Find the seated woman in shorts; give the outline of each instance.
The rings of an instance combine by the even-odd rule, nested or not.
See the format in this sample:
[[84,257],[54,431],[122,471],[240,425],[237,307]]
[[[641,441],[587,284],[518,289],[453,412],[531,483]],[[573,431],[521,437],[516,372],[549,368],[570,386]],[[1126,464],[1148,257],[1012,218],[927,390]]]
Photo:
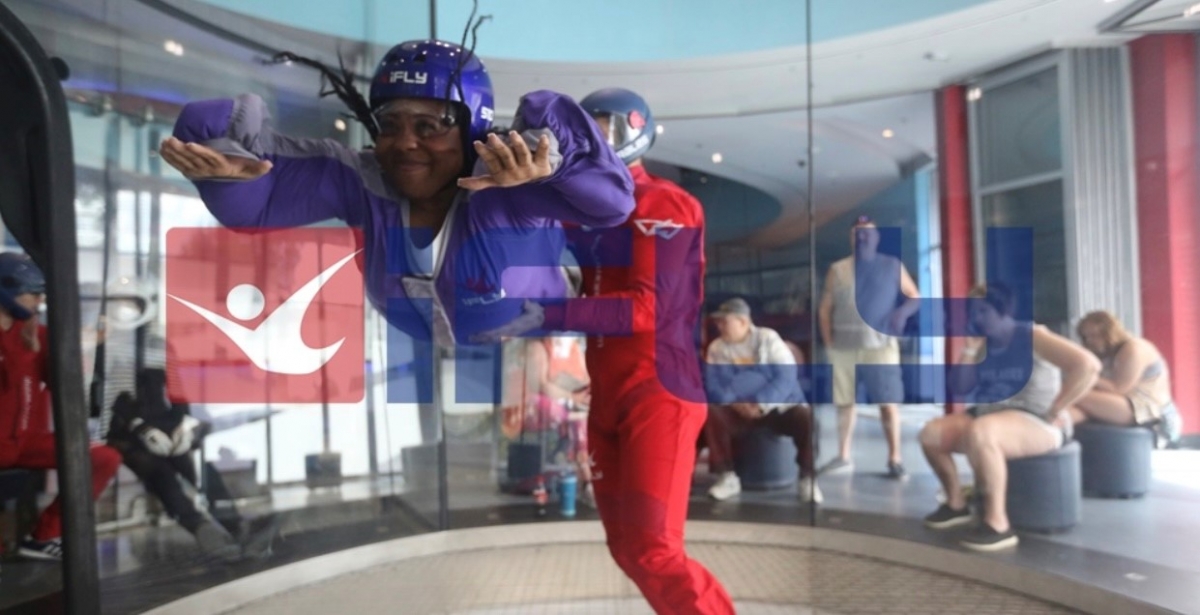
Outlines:
[[1084,346],[1102,360],[1103,370],[1093,389],[1083,396],[1070,411],[1074,424],[1090,420],[1121,426],[1145,425],[1154,426],[1166,442],[1171,443],[1178,439],[1180,428],[1179,415],[1172,398],[1170,375],[1165,360],[1155,345],[1147,340],[1130,334],[1110,312],[1096,310],[1086,315],[1077,326],[1077,332]]
[[1005,504],[1008,459],[1040,455],[1060,447],[1067,441],[1070,423],[1065,411],[1092,388],[1100,371],[1100,362],[1086,349],[1040,325],[1014,319],[1015,299],[1011,291],[1000,285],[975,288],[971,293],[970,317],[973,328],[984,336],[970,339],[949,376],[954,389],[976,402],[965,414],[953,414],[930,421],[919,434],[922,447],[947,496],[946,502],[924,520],[928,527],[944,529],[971,522],[972,518],[952,456],[953,452],[967,456],[984,503],[978,526],[959,541],[965,546],[976,550],[991,551],[1015,546],[1019,540],[1010,527]]

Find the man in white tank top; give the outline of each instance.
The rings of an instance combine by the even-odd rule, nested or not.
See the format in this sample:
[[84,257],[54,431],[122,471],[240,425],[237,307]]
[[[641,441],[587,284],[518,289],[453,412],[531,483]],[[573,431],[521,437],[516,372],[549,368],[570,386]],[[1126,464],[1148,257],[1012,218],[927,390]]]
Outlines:
[[[856,366],[861,365],[895,366],[895,369],[873,369],[865,375],[867,402],[879,404],[882,424],[889,448],[887,476],[894,479],[906,478],[900,450],[900,427],[897,403],[903,398],[899,345],[894,335],[902,331],[906,322],[918,308],[919,290],[900,260],[890,255],[878,253],[879,232],[868,216],[859,216],[851,228],[852,255],[834,263],[827,274],[818,312],[821,336],[833,371],[833,397],[839,416],[839,456],[818,470],[825,472],[852,468],[851,443],[855,420],[857,395]],[[897,288],[908,299],[898,306]]]

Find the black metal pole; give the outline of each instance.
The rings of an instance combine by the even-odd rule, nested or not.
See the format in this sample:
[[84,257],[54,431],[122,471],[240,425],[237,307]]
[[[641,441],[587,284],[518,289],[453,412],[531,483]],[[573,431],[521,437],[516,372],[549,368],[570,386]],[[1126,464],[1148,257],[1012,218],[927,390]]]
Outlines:
[[369,358],[366,362],[365,380],[364,384],[367,426],[367,437],[369,472],[370,477],[374,480],[378,475],[379,470],[378,463],[376,413],[374,394],[375,381],[373,373],[376,363]]
[[437,14],[437,4],[436,0],[429,0],[430,28],[430,39],[437,39],[437,30],[436,26]]
[[[806,6],[806,128],[806,188],[809,259],[809,301],[810,339],[809,364],[814,366],[819,337],[817,322],[818,317],[814,309],[817,305],[816,239],[814,190],[813,123],[813,79],[812,4],[813,0],[805,0]],[[809,506],[810,525],[816,526],[816,507],[815,502],[810,501]],[[814,452],[820,432],[814,428],[810,435]],[[816,378],[811,378],[811,382],[816,382]],[[814,427],[816,413],[814,408]]]
[[[145,279],[145,267],[141,247],[143,235],[142,191],[136,190],[133,201],[134,213],[134,245],[135,287],[140,287]],[[135,331],[134,368],[135,380],[145,367],[145,354],[147,325],[141,325]],[[134,138],[137,171],[140,176],[143,172],[143,162],[149,158],[146,152],[145,141],[140,138]],[[134,128],[139,133],[141,128]]]
[[101,611],[95,533],[95,516],[91,493],[90,441],[87,429],[88,407],[85,400],[80,339],[80,316],[74,198],[74,162],[68,112],[59,78],[66,78],[66,64],[53,64],[35,38],[7,7],[0,3],[0,90],[0,146],[8,155],[0,158],[0,212],[7,227],[45,272],[47,282],[49,345],[48,378],[52,396],[60,495],[62,504],[64,549],[62,571],[65,611],[73,615],[96,615]]
[[449,513],[448,446],[445,425],[445,413],[444,402],[442,398],[443,368],[442,356],[444,352],[454,353],[453,348],[445,349],[438,345],[435,340],[433,344],[433,356],[434,362],[433,371],[433,408],[437,419],[438,441],[437,454],[438,472],[439,516],[438,528],[442,531],[450,530]]

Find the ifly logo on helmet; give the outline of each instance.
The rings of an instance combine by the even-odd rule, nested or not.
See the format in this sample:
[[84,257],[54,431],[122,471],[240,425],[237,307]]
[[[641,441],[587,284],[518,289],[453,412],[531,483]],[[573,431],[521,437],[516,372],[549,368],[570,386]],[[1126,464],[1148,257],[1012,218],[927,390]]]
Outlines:
[[363,398],[363,279],[350,263],[359,253],[356,232],[350,229],[296,229],[248,234],[227,229],[174,229],[168,231],[167,290],[167,327],[168,357],[177,375],[170,384],[173,394],[193,401],[212,403],[315,403],[319,402],[352,403]]
[[404,83],[418,85],[423,85],[427,83],[428,79],[428,73],[419,71],[402,71],[392,71],[388,73],[387,79],[388,83]]

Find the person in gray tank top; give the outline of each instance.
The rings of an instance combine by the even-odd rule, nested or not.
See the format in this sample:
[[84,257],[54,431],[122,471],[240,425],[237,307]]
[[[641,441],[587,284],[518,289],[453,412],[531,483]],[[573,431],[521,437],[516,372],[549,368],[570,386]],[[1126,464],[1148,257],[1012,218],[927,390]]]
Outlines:
[[[838,407],[839,455],[820,468],[819,473],[851,469],[851,446],[857,402],[879,404],[881,422],[889,449],[887,477],[902,480],[906,475],[901,456],[899,411],[898,404],[905,398],[900,367],[900,351],[897,337],[919,305],[919,290],[901,261],[894,256],[878,252],[879,231],[868,216],[858,216],[850,229],[853,254],[834,263],[827,274],[818,312],[821,336],[833,374],[833,402]],[[876,366],[862,373],[867,399],[858,399],[858,365]]]
[[927,526],[943,530],[973,521],[952,455],[966,454],[983,498],[977,526],[959,541],[962,545],[975,550],[992,551],[1016,546],[1018,539],[1011,529],[1006,509],[1007,460],[1044,454],[1061,446],[1069,438],[1070,418],[1067,410],[1092,388],[1102,368],[1099,360],[1082,347],[1040,325],[1014,319],[1015,295],[1002,284],[974,288],[969,296],[974,299],[969,306],[971,325],[982,337],[970,338],[953,369],[948,371],[947,378],[959,401],[973,403],[967,413],[949,415],[929,421],[919,434],[924,454],[941,482],[947,501],[924,519]]

